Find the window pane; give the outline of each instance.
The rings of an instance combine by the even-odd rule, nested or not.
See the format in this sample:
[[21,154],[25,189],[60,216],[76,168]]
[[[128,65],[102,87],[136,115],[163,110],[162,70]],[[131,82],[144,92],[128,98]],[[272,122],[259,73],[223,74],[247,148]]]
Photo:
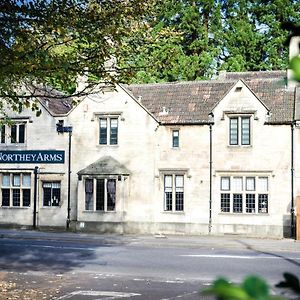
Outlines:
[[107,144],[107,120],[105,119],[100,119],[100,136],[99,143],[102,144]]
[[171,175],[165,175],[164,178],[164,190],[165,198],[164,209],[167,211],[172,211],[172,185],[173,187],[172,182],[173,176]]
[[241,177],[233,177],[232,182],[232,190],[237,191],[242,191],[243,189],[243,178]]
[[51,206],[51,187],[47,187],[48,186],[45,186],[50,184],[50,186],[52,185],[49,183],[45,184],[43,184],[43,206]]
[[13,177],[13,186],[20,186],[20,174],[14,174]]
[[173,130],[172,135],[172,146],[175,147],[179,147],[179,131],[177,130]]
[[233,194],[233,212],[236,213],[241,213],[243,212],[242,205],[242,194]]
[[176,175],[175,178],[175,185],[176,189],[181,188],[183,189],[184,185],[184,176],[182,175]]
[[255,213],[255,194],[246,194],[246,213]]
[[5,125],[2,125],[1,128],[1,143],[5,143],[6,142],[5,135]]
[[22,182],[22,186],[25,187],[30,187],[31,185],[31,178],[30,174],[23,174]]
[[10,175],[5,175],[7,174],[4,175],[3,173],[2,178],[2,186],[6,186],[4,187],[10,186]]
[[164,180],[165,185],[165,189],[167,188],[171,188],[172,190],[172,175],[165,175]]
[[172,191],[168,192],[169,191],[165,191],[165,210],[168,211],[172,211]]
[[53,182],[52,184],[52,188],[54,188],[59,189],[61,185],[60,182]]
[[93,210],[93,179],[86,179],[85,182],[85,210]]
[[12,125],[11,128],[11,143],[15,143],[17,142],[16,138],[17,140],[17,127],[16,125]]
[[112,119],[110,119],[110,144],[112,145],[116,145],[118,142],[118,119],[116,118]]
[[182,175],[176,175],[175,178],[175,210],[178,211],[183,211],[184,209],[184,176]]
[[26,207],[30,206],[30,189],[24,189],[22,190],[23,196],[23,206]]
[[60,202],[60,187],[58,188],[53,188],[52,193],[52,206],[59,206]]
[[13,206],[20,206],[20,189],[13,189]]
[[19,138],[18,142],[20,143],[24,143],[25,141],[25,124],[19,124]]
[[51,188],[52,186],[53,185],[49,182],[44,182],[43,185],[44,188]]
[[238,118],[230,118],[230,145],[238,145]]
[[268,177],[259,177],[258,179],[257,186],[257,190],[261,192],[267,192],[268,190]]
[[221,190],[230,190],[230,177],[221,177]]
[[230,212],[230,194],[226,193],[221,193],[221,212]]
[[2,189],[2,206],[10,206],[10,189]]
[[97,179],[96,192],[96,210],[104,211],[105,207],[104,208],[105,194],[105,180],[103,179]]
[[242,145],[250,145],[250,117],[245,117],[241,118],[241,127],[242,125],[241,132],[242,134],[241,139]]
[[255,178],[253,177],[246,177],[246,190],[249,191],[255,191]]
[[114,179],[108,179],[107,182],[107,210],[109,211],[113,211],[115,210],[116,198],[116,180]]
[[268,195],[266,194],[259,194],[258,197],[258,213],[268,213]]
[[176,211],[183,211],[184,209],[184,193],[183,191],[177,192],[179,191],[176,191],[175,208]]

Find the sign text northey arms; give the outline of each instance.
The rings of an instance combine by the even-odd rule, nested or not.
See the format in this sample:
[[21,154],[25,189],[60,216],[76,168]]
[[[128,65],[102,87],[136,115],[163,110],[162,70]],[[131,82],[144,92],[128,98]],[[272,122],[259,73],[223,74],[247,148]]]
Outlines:
[[16,150],[17,151],[0,151],[0,163],[29,163],[52,164],[63,164],[65,159],[65,152],[61,150],[23,150],[25,151],[19,150],[20,151]]

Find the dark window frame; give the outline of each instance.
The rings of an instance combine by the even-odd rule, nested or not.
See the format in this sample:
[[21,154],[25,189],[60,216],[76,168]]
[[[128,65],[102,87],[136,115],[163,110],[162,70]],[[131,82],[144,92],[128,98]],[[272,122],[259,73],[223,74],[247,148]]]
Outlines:
[[[44,181],[42,182],[43,196],[42,201],[43,199],[43,207],[60,207],[61,201],[61,182],[59,181],[53,180],[55,181]],[[59,185],[58,187],[55,185]]]

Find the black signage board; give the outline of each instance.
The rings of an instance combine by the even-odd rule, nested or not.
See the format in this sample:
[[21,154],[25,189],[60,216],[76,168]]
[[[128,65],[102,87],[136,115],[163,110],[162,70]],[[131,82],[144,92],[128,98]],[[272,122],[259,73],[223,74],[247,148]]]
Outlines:
[[27,150],[1,151],[0,149],[0,164],[13,164],[17,163],[38,164],[64,164],[65,160],[65,151],[61,150]]

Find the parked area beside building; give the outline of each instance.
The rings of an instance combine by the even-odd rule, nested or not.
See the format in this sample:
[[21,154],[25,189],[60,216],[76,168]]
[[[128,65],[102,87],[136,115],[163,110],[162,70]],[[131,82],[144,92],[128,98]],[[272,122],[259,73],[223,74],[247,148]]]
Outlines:
[[44,97],[38,100],[42,113],[38,118],[31,110],[26,109],[21,113],[7,112],[14,124],[1,126],[0,165],[0,226],[10,226],[71,228],[80,231],[113,232],[124,233],[238,234],[246,236],[273,237],[291,236],[295,228],[294,210],[297,197],[300,193],[300,168],[298,154],[300,150],[299,111],[299,89],[289,82],[285,71],[264,71],[266,72],[221,73],[216,80],[204,81],[118,86],[103,93],[90,94],[77,100],[75,106],[71,100]]

